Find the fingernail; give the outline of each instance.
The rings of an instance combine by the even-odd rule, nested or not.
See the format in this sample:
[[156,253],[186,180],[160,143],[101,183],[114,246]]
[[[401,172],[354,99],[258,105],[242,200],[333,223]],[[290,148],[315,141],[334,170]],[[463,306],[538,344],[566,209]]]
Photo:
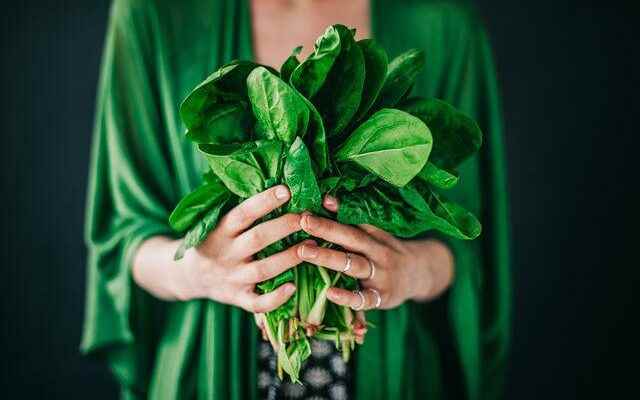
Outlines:
[[329,288],[331,289],[328,289],[326,294],[328,299],[333,300],[339,300],[340,296],[340,295],[336,293],[333,289],[334,288]]
[[285,294],[289,295],[295,292],[296,288],[293,284],[292,284],[285,286]]
[[328,195],[326,195],[324,201],[324,203],[325,207],[331,210],[335,210],[335,209],[337,205],[337,199],[332,196]]
[[277,199],[282,200],[288,198],[289,194],[289,189],[284,186],[278,186],[280,187],[276,188],[275,195]]
[[301,248],[300,253],[301,251],[301,257],[307,259],[312,259],[316,257],[317,255],[317,247],[313,245],[309,244],[304,244]]

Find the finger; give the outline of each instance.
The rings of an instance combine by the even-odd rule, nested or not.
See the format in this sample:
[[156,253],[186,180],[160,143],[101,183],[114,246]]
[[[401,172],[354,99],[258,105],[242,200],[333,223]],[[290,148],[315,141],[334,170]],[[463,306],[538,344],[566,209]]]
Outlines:
[[266,258],[259,260],[253,261],[244,267],[240,268],[237,272],[239,282],[255,284],[275,277],[289,269],[301,263],[302,261],[299,256],[299,252],[298,248],[308,243],[315,244],[313,241],[305,241],[299,245],[295,246]]
[[325,195],[325,196],[323,200],[323,204],[324,208],[330,211],[335,213],[338,212],[339,207],[339,203],[338,199],[333,196],[329,195]]
[[[335,287],[331,287],[327,292],[327,298],[333,303],[346,306],[358,311],[367,310],[373,308],[376,303],[375,294],[369,290],[361,290],[362,297],[354,291],[351,291]],[[364,304],[362,300],[364,297]]]
[[255,293],[247,293],[247,295],[243,297],[240,306],[249,312],[258,313],[265,313],[273,310],[285,303],[294,293],[296,289],[294,284],[289,282],[282,285],[273,291],[262,295],[259,295]]
[[395,245],[397,241],[397,238],[387,232],[369,224],[362,224],[357,226],[363,230],[376,239],[381,243],[392,245]]
[[336,304],[346,306],[352,309],[366,309],[366,297],[365,298],[365,303],[362,305],[362,298],[355,292],[335,287],[331,287],[327,292],[327,299]]
[[255,195],[245,200],[226,214],[222,219],[220,223],[221,228],[230,236],[235,236],[239,234],[265,215],[281,206],[289,200],[290,196],[289,189],[283,185],[278,185]]
[[242,259],[251,256],[269,245],[286,237],[295,232],[301,230],[300,223],[300,215],[296,214],[286,214],[279,217],[262,223],[246,231],[238,236],[234,242],[233,246],[236,254]]
[[[370,267],[368,259],[360,255],[321,247],[311,243],[304,243],[298,247],[298,256],[303,260],[316,265],[326,267],[335,271],[342,272],[349,276],[360,279],[365,279],[369,277],[370,271]],[[349,257],[351,266],[347,269]]]
[[356,227],[339,223],[329,219],[316,216],[309,214],[303,214],[300,221],[303,230],[313,236],[318,237],[339,245],[349,250],[364,254],[368,256],[378,252],[382,246],[367,233]]

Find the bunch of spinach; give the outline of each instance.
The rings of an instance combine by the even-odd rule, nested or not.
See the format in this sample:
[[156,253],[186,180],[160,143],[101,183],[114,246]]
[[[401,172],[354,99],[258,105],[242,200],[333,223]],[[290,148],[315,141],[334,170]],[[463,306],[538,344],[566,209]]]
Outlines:
[[[296,48],[278,71],[249,61],[235,61],[223,66],[195,88],[180,105],[180,116],[186,127],[186,137],[196,144],[209,165],[201,185],[181,200],[169,218],[170,225],[185,238],[175,257],[180,259],[186,249],[199,245],[214,227],[222,214],[242,200],[282,182],[290,188],[291,198],[287,205],[266,217],[273,218],[283,213],[308,211],[330,217],[347,224],[371,224],[400,237],[412,237],[432,229],[459,239],[474,239],[482,230],[477,219],[462,207],[447,200],[439,190],[454,187],[458,181],[457,167],[480,148],[482,136],[476,122],[441,100],[410,97],[412,87],[425,62],[423,52],[416,50],[407,51],[389,62],[386,52],[372,39],[356,41],[353,30],[341,25],[332,25],[316,41],[313,53],[301,63],[298,59],[300,48]],[[326,301],[326,291],[331,285],[354,290],[359,285],[355,279],[323,268],[304,263],[270,280],[259,284],[256,290],[266,294],[286,282],[295,282],[298,291],[287,303],[264,316],[266,333],[278,355],[278,369],[297,381],[302,363],[310,355],[309,336],[333,340],[347,360],[355,342],[352,310]],[[299,232],[261,251],[257,257],[267,257],[307,238],[307,233]],[[321,206],[323,194],[336,195],[342,202],[337,216],[330,216]]]

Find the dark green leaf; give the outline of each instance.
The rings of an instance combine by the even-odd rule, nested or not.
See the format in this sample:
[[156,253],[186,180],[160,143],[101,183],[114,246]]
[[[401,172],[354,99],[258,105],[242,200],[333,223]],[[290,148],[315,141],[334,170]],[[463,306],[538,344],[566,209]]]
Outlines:
[[320,210],[322,200],[320,190],[313,170],[309,153],[303,141],[298,136],[291,146],[288,152],[284,166],[284,180],[291,192],[291,198],[287,205],[290,212],[298,213],[306,210],[316,212]]
[[424,184],[419,181],[415,181],[408,187],[399,189],[406,196],[410,194],[415,197],[415,192],[419,192],[425,203],[427,205],[421,215],[421,220],[426,230],[434,229],[458,239],[474,239],[481,234],[481,224],[474,215],[459,205],[449,201],[443,196],[437,193],[428,185]]
[[298,46],[293,50],[291,55],[287,58],[283,64],[280,69],[280,76],[283,81],[289,83],[291,75],[296,68],[300,63],[297,57],[300,53],[302,49],[302,46]]
[[321,37],[316,40],[314,52],[292,72],[290,79],[291,84],[301,93],[308,98],[312,98],[323,85],[336,59],[340,53],[341,46],[339,30],[334,26],[330,26]]
[[288,145],[292,143],[296,136],[304,136],[309,122],[309,109],[301,98],[299,93],[275,75],[263,67],[258,67],[252,71],[247,79],[248,95],[251,101],[254,114],[261,127],[259,131],[265,134],[268,139],[279,139]]
[[447,171],[438,167],[431,162],[427,162],[423,169],[418,173],[417,177],[424,180],[424,181],[442,189],[449,189],[455,186],[459,179],[457,173]]
[[204,181],[201,185],[182,199],[171,214],[169,218],[170,225],[176,232],[182,232],[187,229],[211,207],[219,201],[221,196],[228,195],[228,191],[220,181],[214,182]]
[[357,122],[366,115],[371,107],[374,103],[380,91],[384,84],[387,72],[388,64],[388,60],[387,53],[373,39],[365,39],[357,42],[363,54],[365,67],[365,78],[361,103],[353,121]]
[[321,177],[329,166],[330,160],[328,145],[324,127],[322,119],[320,115],[313,104],[304,97],[300,96],[309,109],[310,113],[309,125],[308,126],[307,133],[304,138],[305,143],[311,154],[314,162],[316,174]]
[[211,111],[207,112],[203,123],[187,130],[187,137],[192,141],[199,144],[204,143],[232,143],[245,141],[250,139],[249,133],[252,120],[251,114],[245,102],[239,101],[235,102],[218,104],[213,105]]
[[424,166],[429,156],[432,144],[431,135],[426,125],[416,117],[402,111],[391,109],[383,109],[376,113],[355,130],[338,150],[335,156],[335,160],[344,162],[349,161],[354,162],[388,182],[397,186],[403,186],[411,180]]
[[223,195],[218,197],[216,203],[207,212],[202,219],[195,224],[187,233],[184,238],[174,257],[175,260],[179,260],[183,257],[186,250],[199,245],[205,240],[210,231],[212,231],[216,226],[221,214],[226,211],[233,202],[234,199],[227,190]]
[[425,62],[424,51],[413,49],[399,55],[390,62],[388,67],[388,71],[384,85],[372,110],[377,110],[382,108],[395,106],[399,101],[412,87],[420,71],[424,68]]
[[341,50],[321,88],[311,99],[321,115],[325,126],[327,137],[329,138],[339,135],[349,123],[357,111],[361,101],[365,77],[364,57],[360,48],[354,41],[352,31],[341,25],[334,25],[340,36]]
[[452,170],[469,157],[477,152],[482,143],[482,132],[475,121],[446,102],[436,99],[430,99],[412,98],[403,103],[400,108],[419,118],[428,126],[432,133],[434,141],[433,150],[429,160],[441,169]]
[[[427,230],[419,217],[424,211],[424,206],[419,202],[406,201],[397,188],[387,184],[377,183],[351,192],[347,192],[340,195],[340,206],[337,216],[338,221],[347,224],[371,224],[392,234],[399,237],[413,237]],[[419,197],[418,201],[425,202]]]
[[267,186],[267,181],[277,176],[279,162],[282,151],[282,144],[278,141],[271,141],[262,140],[254,142],[249,142],[242,144],[214,144],[200,145],[199,149],[208,162],[212,170],[230,191],[242,198],[247,198],[264,190]]
[[249,74],[258,64],[248,61],[239,61],[235,60],[223,66],[208,77],[201,83],[185,98],[180,107],[180,115],[182,120],[189,129],[197,126],[201,124],[206,120],[206,116],[213,105],[231,101],[246,99],[246,79]]

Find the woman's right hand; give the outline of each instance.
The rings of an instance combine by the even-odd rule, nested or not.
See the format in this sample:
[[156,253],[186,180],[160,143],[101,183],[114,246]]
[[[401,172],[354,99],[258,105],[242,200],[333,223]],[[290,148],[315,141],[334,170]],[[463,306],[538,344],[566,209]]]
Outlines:
[[253,226],[255,222],[287,202],[291,196],[287,186],[279,185],[256,195],[244,201],[225,215],[215,229],[210,233],[203,244],[186,252],[182,262],[187,284],[182,293],[178,293],[178,298],[184,300],[199,298],[205,298],[240,307],[250,312],[261,313],[273,310],[284,303],[292,296],[296,289],[294,283],[286,283],[272,292],[260,295],[254,292],[256,284],[272,278],[302,262],[298,254],[299,244],[262,260],[254,260],[253,256],[269,245],[284,238],[301,229],[299,214],[286,214],[271,220]]

